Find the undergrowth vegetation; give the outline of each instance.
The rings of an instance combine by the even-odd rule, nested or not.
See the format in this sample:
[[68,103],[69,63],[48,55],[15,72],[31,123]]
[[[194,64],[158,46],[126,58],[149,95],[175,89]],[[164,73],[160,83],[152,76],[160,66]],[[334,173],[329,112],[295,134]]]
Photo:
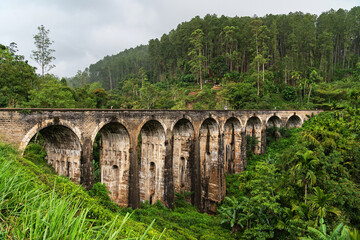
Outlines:
[[47,173],[40,167],[29,161],[23,158],[19,158],[17,152],[9,146],[0,143],[0,187],[1,191],[0,200],[0,238],[7,239],[117,239],[121,238],[142,239],[149,237],[160,238],[162,233],[150,228],[152,223],[146,225],[132,221],[130,218],[131,214],[118,215],[112,212],[101,204],[96,198],[91,198],[83,188],[72,183],[66,178]]
[[[201,213],[193,206],[186,201],[186,195],[177,193],[175,200],[175,206],[174,211],[165,207],[159,202],[152,205],[148,203],[142,204],[141,208],[134,210],[133,215],[134,219],[147,224],[151,223],[155,219],[156,227],[161,229],[166,228],[168,235],[177,239],[231,239],[235,237],[231,232],[221,225],[221,218],[217,215],[209,215],[205,213]],[[122,213],[128,213],[132,211],[131,209],[123,209]]]
[[313,117],[304,123],[303,128],[290,130],[280,129],[282,139],[273,138],[274,129],[269,129],[267,151],[263,156],[248,154],[247,165],[247,170],[239,174],[227,177],[227,196],[219,211],[224,223],[241,239],[297,239],[305,236],[309,239],[360,239],[357,231],[360,227],[360,190],[358,186],[359,182],[360,153],[359,149],[360,139],[360,110],[349,108],[343,111],[325,112]]

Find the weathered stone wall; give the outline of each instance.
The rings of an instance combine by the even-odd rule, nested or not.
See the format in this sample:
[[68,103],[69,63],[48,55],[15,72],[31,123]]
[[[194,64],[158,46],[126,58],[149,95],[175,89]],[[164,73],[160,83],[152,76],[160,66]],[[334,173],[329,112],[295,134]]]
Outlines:
[[189,120],[185,119],[181,119],[175,124],[173,132],[173,168],[173,174],[174,188],[176,192],[192,192],[192,185],[191,176],[193,173],[193,169],[191,159],[192,151],[194,143],[194,130]]
[[148,201],[152,204],[159,200],[165,203],[164,187],[165,181],[164,182],[165,166],[165,132],[161,124],[157,121],[151,120],[144,125],[141,130],[141,155],[139,179],[140,189],[140,201],[143,202]]
[[265,132],[266,126],[275,126],[300,127],[309,115],[318,113],[321,111],[267,111],[183,110],[179,111],[161,110],[113,110],[69,109],[0,109],[0,136],[2,140],[12,143],[24,150],[31,139],[39,132],[43,135],[46,142],[47,160],[59,174],[67,176],[75,182],[79,182],[89,189],[93,185],[93,145],[97,134],[101,135],[100,167],[101,171],[101,180],[111,192],[111,198],[120,205],[138,207],[141,201],[149,201],[153,203],[159,200],[168,206],[173,207],[174,191],[182,191],[193,192],[191,200],[194,205],[205,211],[215,211],[215,204],[223,200],[225,195],[225,173],[236,173],[246,169],[246,135],[254,136],[260,141],[253,151],[260,154],[266,150]]
[[118,205],[123,206],[128,206],[129,176],[129,169],[130,165],[129,156],[130,142],[129,135],[124,126],[118,123],[109,123],[100,130],[101,136],[100,167],[100,176],[101,182],[105,184],[111,193],[111,197]]
[[81,152],[81,148],[79,140],[75,134],[69,129],[60,125],[53,125],[41,130],[40,133],[44,136],[46,145],[45,144],[45,149],[47,153],[47,161],[49,165],[52,165],[56,172],[60,175],[66,176],[76,183],[80,183],[81,170],[80,169]]

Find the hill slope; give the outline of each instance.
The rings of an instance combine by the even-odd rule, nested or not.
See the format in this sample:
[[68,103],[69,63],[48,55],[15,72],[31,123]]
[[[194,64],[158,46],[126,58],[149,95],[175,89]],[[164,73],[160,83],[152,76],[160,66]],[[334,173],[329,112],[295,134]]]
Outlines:
[[219,226],[220,218],[199,213],[184,201],[178,201],[182,206],[173,211],[158,204],[152,207],[145,205],[140,209],[134,211],[130,209],[121,209],[111,202],[103,185],[98,184],[89,192],[64,177],[57,176],[42,159],[44,154],[37,155],[35,149],[40,150],[33,144],[25,155],[33,160],[36,164],[24,158],[19,157],[17,152],[13,148],[0,143],[0,187],[1,191],[0,204],[0,237],[12,239],[39,239],[55,237],[57,239],[115,239],[130,237],[140,238],[146,235],[146,238],[158,238],[163,234],[163,239],[213,239],[214,235],[219,239],[228,239],[232,237],[229,231]]

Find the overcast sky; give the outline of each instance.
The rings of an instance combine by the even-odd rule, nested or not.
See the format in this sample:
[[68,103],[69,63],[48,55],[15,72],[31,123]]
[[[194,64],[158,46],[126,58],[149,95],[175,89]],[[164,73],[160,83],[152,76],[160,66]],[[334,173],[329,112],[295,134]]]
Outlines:
[[38,65],[30,59],[31,52],[34,48],[33,36],[38,32],[37,27],[41,25],[50,30],[49,38],[55,42],[51,47],[57,51],[53,55],[57,58],[53,63],[57,66],[49,72],[61,77],[70,77],[75,75],[78,70],[83,70],[91,64],[96,62],[107,55],[113,55],[126,49],[142,44],[147,44],[150,39],[157,38],[175,28],[179,23],[187,21],[196,16],[204,17],[207,13],[228,16],[263,16],[267,14],[285,14],[298,11],[320,15],[324,11],[341,8],[349,10],[353,7],[360,5],[360,0],[248,0],[0,0],[0,44],[9,45],[12,41],[18,44],[19,54],[24,55],[31,65],[38,67]]

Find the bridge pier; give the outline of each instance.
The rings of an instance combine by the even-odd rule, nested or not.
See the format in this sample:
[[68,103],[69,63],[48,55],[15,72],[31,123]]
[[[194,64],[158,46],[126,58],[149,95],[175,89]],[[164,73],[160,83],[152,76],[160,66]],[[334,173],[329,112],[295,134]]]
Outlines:
[[193,166],[194,166],[193,171],[191,175],[193,196],[193,203],[198,209],[202,209],[201,199],[202,199],[201,175],[200,154],[200,134],[198,129],[194,127],[195,129],[194,143],[194,147]]
[[90,138],[85,138],[83,141],[82,150],[81,161],[81,178],[80,182],[85,188],[89,190],[91,189],[93,185],[94,175],[93,175],[92,148],[93,145]]
[[236,173],[238,173],[244,171],[246,168],[246,156],[247,152],[246,141],[246,133],[247,132],[243,131],[241,133],[241,145],[240,150],[240,162],[237,169]]
[[173,166],[173,152],[174,136],[172,136],[171,132],[168,128],[166,132],[165,143],[165,159],[164,180],[164,200],[166,204],[169,208],[174,209],[174,197]]
[[138,164],[141,156],[140,155],[140,147],[142,146],[138,146],[138,134],[137,132],[132,130],[133,129],[129,129],[130,140],[129,159],[130,163],[129,174],[129,184],[128,205],[134,209],[140,207],[140,200],[139,179],[139,164]]

